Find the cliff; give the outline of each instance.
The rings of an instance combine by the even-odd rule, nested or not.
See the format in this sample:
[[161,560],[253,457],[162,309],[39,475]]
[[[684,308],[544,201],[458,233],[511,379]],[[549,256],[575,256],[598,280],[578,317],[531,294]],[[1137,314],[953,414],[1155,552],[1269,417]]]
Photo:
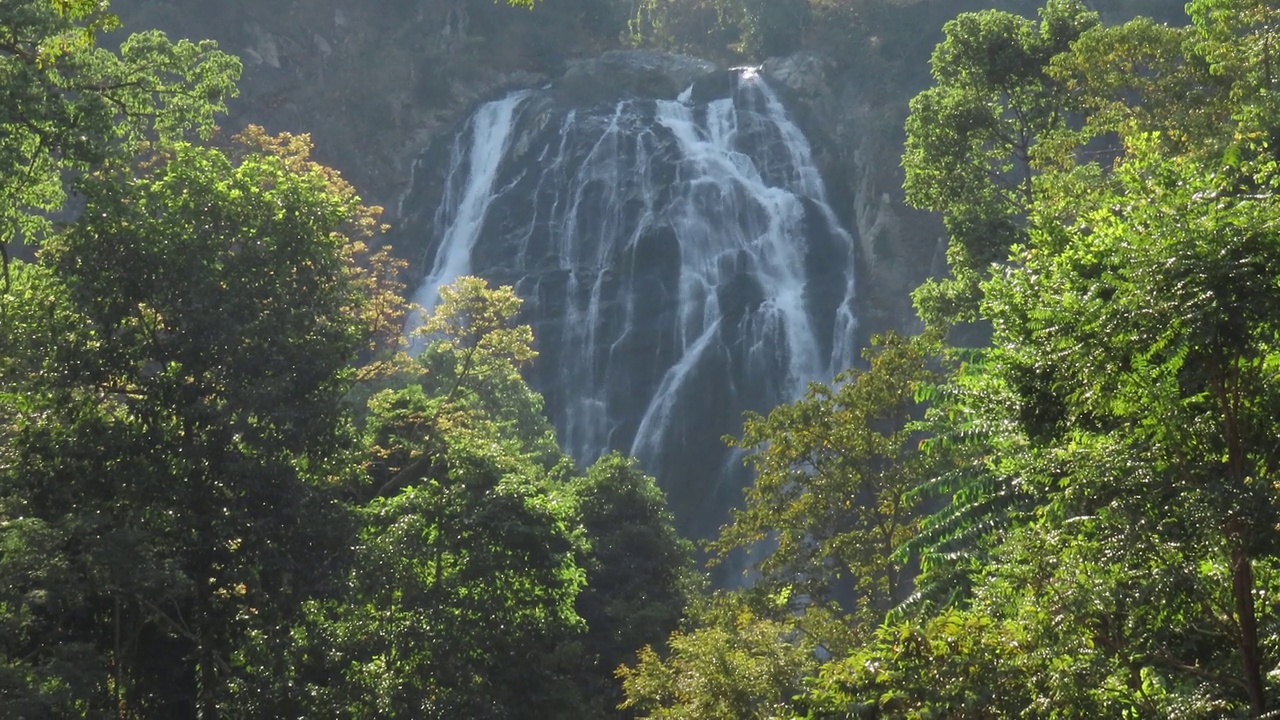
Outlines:
[[[320,160],[340,169],[370,202],[387,207],[386,220],[399,227],[407,212],[402,203],[412,181],[414,160],[467,117],[477,103],[518,87],[534,87],[567,74],[584,91],[593,83],[617,88],[615,69],[596,60],[602,52],[619,47],[630,4],[583,0],[545,0],[532,10],[481,0],[384,0],[373,4],[342,0],[232,0],[215,4],[187,0],[116,0],[112,6],[129,30],[157,27],[174,36],[212,38],[245,61],[242,91],[224,125],[229,132],[254,122],[272,131],[311,132]],[[934,221],[900,205],[898,158],[906,94],[891,108],[878,107],[866,77],[877,70],[848,67],[812,52],[766,63],[765,71],[787,88],[804,130],[813,137],[816,160],[828,178],[834,209],[861,237],[863,331],[910,325],[907,291],[938,266],[934,257],[940,230]],[[392,236],[415,261],[421,252],[402,232]],[[925,81],[923,56],[913,84]],[[671,88],[632,88],[644,95]]]
[[[709,60],[669,53],[618,49],[627,3],[608,0],[543,0],[533,11],[480,0],[385,0],[375,5],[345,0],[238,0],[214,6],[183,0],[116,0],[126,27],[159,27],[173,34],[212,37],[244,59],[243,95],[234,105],[228,131],[253,121],[273,131],[312,132],[320,160],[341,169],[370,202],[386,206],[393,246],[409,260],[418,303],[432,306],[439,286],[464,273],[517,287],[541,354],[528,379],[543,395],[562,446],[584,464],[613,448],[635,456],[664,483],[681,532],[692,537],[713,537],[749,481],[739,454],[719,441],[740,432],[743,411],[765,412],[857,361],[857,350],[873,332],[917,329],[909,292],[926,277],[944,271],[942,225],[936,217],[904,206],[900,160],[908,99],[928,84],[927,58],[947,18],[983,3],[926,1],[870,4],[882,12],[845,37],[812,33],[813,44],[764,61],[758,69],[730,71],[735,49],[708,45]],[[1019,10],[1034,11],[1030,2],[1009,2]]]
[[[395,226],[405,217],[402,201],[412,181],[412,163],[437,139],[461,123],[478,103],[512,88],[537,86],[568,73],[582,86],[613,83],[607,63],[589,62],[605,51],[621,47],[635,3],[619,0],[543,0],[532,10],[489,0],[226,0],[217,4],[192,0],[116,0],[112,6],[128,29],[157,27],[177,37],[211,37],[246,63],[241,93],[225,126],[233,131],[252,121],[274,131],[311,132],[319,159],[340,169],[359,188],[367,201],[387,207],[386,219]],[[927,60],[945,21],[959,12],[995,6],[1032,14],[1039,3],[1028,0],[978,1],[913,0],[893,3],[848,3],[883,9],[866,13],[856,33],[840,27],[810,29],[800,52],[764,62],[764,72],[789,91],[788,101],[811,140],[837,213],[859,235],[860,323],[863,333],[914,327],[908,292],[923,278],[943,270],[941,223],[902,204],[900,158],[907,99],[928,84]],[[1142,12],[1173,22],[1181,18],[1180,4],[1157,0],[1094,0],[1105,19],[1117,21]],[[723,67],[742,59],[693,26],[688,29],[699,52]],[[396,235],[396,243],[411,245],[414,239]],[[650,96],[659,88],[631,88]],[[409,258],[420,254],[420,249],[403,248]]]

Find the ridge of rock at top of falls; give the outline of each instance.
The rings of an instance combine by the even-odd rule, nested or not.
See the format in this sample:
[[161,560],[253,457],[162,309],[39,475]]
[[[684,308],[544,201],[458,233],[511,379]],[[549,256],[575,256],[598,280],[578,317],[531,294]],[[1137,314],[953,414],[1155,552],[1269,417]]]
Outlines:
[[570,61],[563,76],[553,84],[556,88],[577,103],[618,99],[627,96],[657,98],[672,98],[699,79],[720,70],[717,64],[685,55],[641,50],[613,50],[594,58]]

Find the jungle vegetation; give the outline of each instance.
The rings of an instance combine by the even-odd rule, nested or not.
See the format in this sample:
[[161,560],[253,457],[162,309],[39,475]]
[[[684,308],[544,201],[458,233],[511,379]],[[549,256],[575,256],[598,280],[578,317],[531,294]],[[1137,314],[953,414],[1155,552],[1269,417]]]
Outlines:
[[[310,138],[249,128],[227,139],[214,131],[240,73],[239,61],[213,46],[141,31],[110,50],[98,38],[117,22],[101,0],[0,0],[0,560],[0,716],[24,718],[416,717],[889,718],[1096,717],[1261,717],[1280,708],[1280,142],[1280,4],[1272,0],[1193,0],[1181,27],[1141,18],[1110,26],[1080,0],[1050,0],[1033,18],[999,8],[962,13],[949,22],[931,60],[932,86],[912,100],[904,158],[907,201],[944,217],[950,273],[915,292],[922,333],[877,337],[862,364],[765,415],[750,415],[737,439],[758,478],[708,554],[757,549],[754,582],[742,590],[707,592],[653,478],[616,453],[580,470],[563,453],[520,369],[537,356],[513,291],[467,277],[448,289],[424,325],[425,351],[406,356],[400,263],[379,244],[380,217],[337,172],[312,161]],[[823,12],[890,18],[926,1],[642,2],[623,15],[634,43],[678,47],[676,13],[711,7],[707,28],[736,53],[782,53],[835,24],[811,21]]]

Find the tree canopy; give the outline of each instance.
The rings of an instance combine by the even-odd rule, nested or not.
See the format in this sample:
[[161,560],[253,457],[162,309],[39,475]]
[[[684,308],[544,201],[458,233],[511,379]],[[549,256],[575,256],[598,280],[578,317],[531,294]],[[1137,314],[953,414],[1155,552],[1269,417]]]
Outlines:
[[[1276,388],[1277,166],[1272,58],[1278,8],[1273,1],[1198,0],[1187,5],[1191,25],[1173,28],[1142,19],[1107,28],[1080,1],[1051,0],[1034,20],[996,9],[958,16],[931,61],[936,84],[912,101],[904,160],[908,201],[943,214],[948,232],[950,277],[918,290],[917,307],[929,330],[911,367],[883,364],[895,355],[891,343],[866,371],[845,376],[764,418],[749,419],[742,441],[760,475],[720,544],[756,543],[763,588],[736,594],[760,609],[783,597],[797,631],[778,640],[800,650],[815,638],[831,659],[801,653],[785,677],[805,677],[780,711],[763,694],[749,704],[758,717],[1261,717],[1277,709],[1280,619],[1275,602],[1280,515],[1274,438],[1280,429]],[[822,578],[845,572],[868,584],[875,567],[851,561],[861,523],[882,507],[867,490],[868,467],[904,506],[917,512],[879,552],[885,567],[919,568],[904,602],[867,614],[828,600]],[[717,620],[707,619],[699,629],[673,637],[668,655],[646,654],[627,675],[628,700],[657,717],[678,717],[708,697],[687,698],[696,678],[730,662],[694,640],[712,636]],[[890,367],[899,409],[920,403],[904,426],[871,413],[875,373]],[[957,322],[984,323],[991,342],[975,348],[931,344]],[[763,693],[772,682],[759,674],[753,688]]]
[[[0,242],[39,245],[32,259],[5,258],[0,326],[0,714],[16,717],[691,717],[1264,717],[1280,708],[1280,373],[1280,167],[1274,61],[1280,6],[1273,0],[1193,0],[1184,28],[1139,19],[1109,28],[1080,0],[1050,0],[1034,19],[995,9],[962,14],[949,24],[930,64],[936,83],[912,102],[904,158],[907,199],[944,217],[951,275],[917,292],[922,335],[878,337],[863,362],[767,414],[747,416],[737,446],[757,479],[709,552],[748,558],[745,586],[705,595],[689,543],[675,533],[657,481],[617,453],[581,469],[565,456],[521,370],[537,356],[515,292],[463,277],[429,310],[417,357],[405,354],[402,267],[381,245],[379,216],[337,172],[313,161],[309,137],[250,129],[214,145],[214,119],[234,93],[239,62],[213,47],[141,32],[110,52],[95,43],[116,21],[96,0],[0,0]],[[742,52],[785,52],[827,12],[881,13],[883,4],[721,2],[678,6],[641,2],[638,32],[684,34],[679,12],[721,12],[713,24]],[[950,328],[976,320],[991,342],[956,348]]]
[[0,306],[0,714],[9,717],[537,717],[606,715],[622,696],[611,667],[674,629],[697,582],[653,480],[615,456],[583,475],[564,458],[519,367],[534,357],[530,328],[517,322],[515,293],[470,277],[447,289],[427,325],[426,349],[417,359],[404,355],[402,264],[380,246],[379,208],[366,206],[337,172],[312,161],[310,137],[249,129],[213,145],[214,118],[234,94],[239,62],[210,43],[171,42],[155,32],[130,35],[115,53],[96,46],[96,34],[117,26],[103,1],[14,0],[0,3],[0,240],[39,245],[33,259],[6,259]]

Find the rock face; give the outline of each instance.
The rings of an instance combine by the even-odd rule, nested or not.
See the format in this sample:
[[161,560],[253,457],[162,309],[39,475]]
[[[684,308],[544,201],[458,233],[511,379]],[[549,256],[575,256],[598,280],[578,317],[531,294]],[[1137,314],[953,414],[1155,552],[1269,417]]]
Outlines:
[[[530,380],[543,393],[566,448],[584,463],[610,447],[638,455],[665,485],[682,531],[697,538],[713,536],[747,480],[739,457],[725,449],[720,436],[738,433],[743,410],[765,411],[856,360],[856,351],[874,331],[916,329],[909,292],[925,278],[944,270],[942,223],[903,204],[900,160],[908,98],[928,85],[928,55],[952,15],[995,5],[1033,16],[1039,0],[948,0],[883,4],[898,32],[891,42],[874,35],[827,56],[808,50],[764,62],[759,74],[726,71],[688,56],[616,51],[634,3],[617,0],[540,0],[533,11],[490,0],[114,0],[112,6],[130,30],[157,27],[175,36],[213,39],[245,61],[242,93],[225,125],[232,132],[251,122],[277,132],[312,132],[318,159],[341,170],[371,203],[385,205],[395,247],[413,261],[420,302],[430,304],[440,283],[466,271],[515,286],[526,303],[541,355]],[[1169,22],[1186,20],[1169,0],[1092,0],[1111,22],[1145,11]]]
[[435,303],[440,286],[463,274],[476,274],[517,288],[541,354],[532,375],[567,451],[583,464],[614,448],[634,455],[664,484],[681,530],[695,537],[714,536],[748,479],[739,458],[719,438],[740,432],[743,411],[765,412],[852,363],[856,355],[855,241],[833,212],[808,142],[767,80],[754,71],[723,71],[683,57],[616,52],[546,88],[516,92],[480,106],[444,151],[429,152],[419,164],[425,175],[406,199],[405,229],[420,235],[425,274],[415,300],[427,308]]
[[[157,27],[176,37],[213,38],[245,61],[242,94],[224,125],[232,133],[252,121],[272,131],[311,132],[319,160],[340,169],[369,202],[387,207],[383,218],[399,229],[395,239],[416,240],[402,222],[418,209],[403,204],[411,184],[425,182],[425,168],[449,161],[438,140],[451,134],[479,104],[518,88],[540,87],[554,80],[560,98],[587,104],[626,94],[635,97],[672,97],[714,67],[703,60],[659,53],[617,52],[617,27],[624,27],[631,3],[596,0],[541,0],[533,11],[490,0],[386,0],[374,4],[345,0],[114,0],[112,7],[129,30]],[[940,228],[934,219],[901,206],[899,161],[904,100],[914,89],[898,91],[899,105],[888,104],[867,89],[872,85],[901,84],[901,79],[884,77],[884,69],[851,67],[810,51],[766,62],[764,70],[811,142],[815,164],[827,181],[829,203],[846,226],[859,229],[860,325],[865,334],[890,328],[909,329],[913,319],[907,292],[930,273]],[[423,161],[425,148],[436,153]]]
[[765,411],[856,360],[856,350],[872,331],[913,328],[908,291],[937,268],[938,222],[901,204],[901,124],[910,92],[875,68],[856,68],[809,51],[768,61],[757,75],[719,70],[712,63],[684,56],[616,50],[616,40],[591,29],[620,23],[594,17],[599,8],[628,5],[587,0],[543,0],[533,12],[485,0],[226,0],[114,0],[127,28],[159,27],[176,36],[213,38],[245,61],[242,97],[233,104],[228,132],[254,121],[271,131],[312,132],[319,159],[340,169],[395,227],[391,240],[412,261],[427,300],[449,273],[475,272],[512,285],[527,299],[542,356],[530,379],[544,394],[566,447],[584,462],[609,447],[635,453],[661,478],[686,534],[710,537],[739,498],[745,471],[719,438],[739,431],[742,410]]
[[570,62],[567,71],[555,84],[558,92],[571,97],[580,104],[629,96],[640,97],[673,97],[696,81],[718,69],[714,63],[682,55],[655,52],[614,50],[606,52],[598,57]]
[[[563,94],[600,99],[621,88],[641,97],[671,97],[707,66],[699,60],[660,54],[614,54],[636,5],[626,0],[539,0],[533,11],[496,0],[231,0],[114,0],[111,6],[129,30],[158,27],[173,36],[214,39],[246,62],[241,95],[225,125],[232,132],[252,121],[270,130],[312,133],[318,159],[341,170],[369,202],[387,207],[386,221],[400,225],[405,197],[423,150],[464,122],[476,105],[517,88],[538,87],[556,78]],[[816,164],[827,181],[831,206],[846,225],[859,229],[859,324],[865,333],[915,327],[908,292],[940,266],[938,219],[902,205],[900,160],[907,99],[927,85],[929,52],[941,36],[941,24],[960,11],[997,7],[1033,16],[1042,0],[926,0],[911,3],[884,3],[891,27],[907,27],[890,41],[875,35],[846,45],[827,43],[831,56],[809,51],[766,61],[764,67],[810,140]],[[1110,23],[1144,12],[1166,22],[1186,22],[1181,3],[1167,0],[1090,0]],[[708,52],[724,54],[724,48],[707,47]]]
[[318,159],[341,170],[366,199],[389,208],[390,220],[395,221],[394,201],[407,187],[410,163],[432,140],[465,118],[477,104],[511,88],[538,85],[561,73],[571,57],[596,55],[614,43],[614,37],[602,42],[593,25],[602,21],[575,7],[580,0],[544,0],[536,11],[489,0],[243,0],[113,0],[111,7],[129,31],[157,27],[176,37],[216,39],[223,50],[238,55],[245,64],[240,99],[232,104],[227,129],[236,130],[251,122],[271,130],[312,133]]

